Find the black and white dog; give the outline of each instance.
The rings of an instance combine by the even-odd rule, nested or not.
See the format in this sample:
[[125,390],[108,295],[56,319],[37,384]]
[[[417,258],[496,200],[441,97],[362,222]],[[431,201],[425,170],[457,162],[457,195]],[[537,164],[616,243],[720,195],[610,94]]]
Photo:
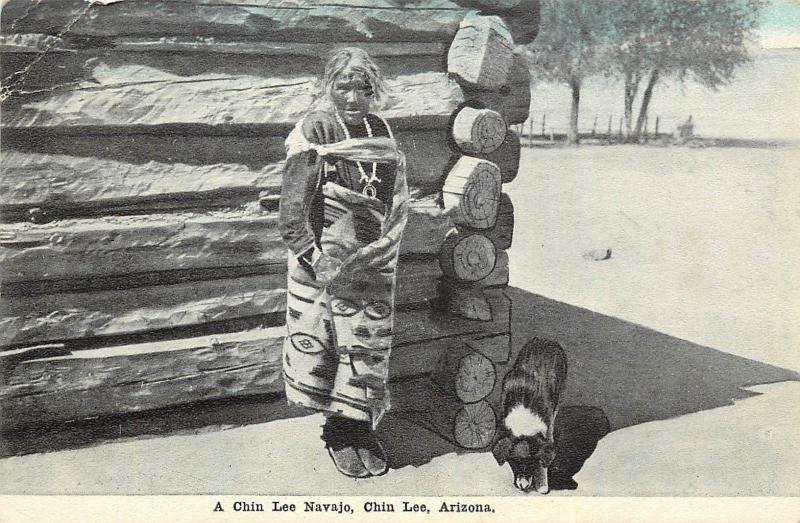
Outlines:
[[498,464],[509,463],[514,474],[514,485],[525,493],[532,490],[545,494],[549,492],[548,479],[548,467],[555,457],[553,428],[558,409],[559,401],[567,376],[567,361],[562,347],[556,342],[535,337],[523,347],[503,381],[502,400],[502,418],[493,452]]

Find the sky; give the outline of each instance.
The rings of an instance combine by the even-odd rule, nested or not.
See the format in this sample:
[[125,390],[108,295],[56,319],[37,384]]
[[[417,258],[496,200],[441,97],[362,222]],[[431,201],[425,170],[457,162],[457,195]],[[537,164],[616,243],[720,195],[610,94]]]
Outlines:
[[800,0],[773,0],[765,9],[762,14],[759,30],[762,48],[782,48],[793,47],[800,48]]

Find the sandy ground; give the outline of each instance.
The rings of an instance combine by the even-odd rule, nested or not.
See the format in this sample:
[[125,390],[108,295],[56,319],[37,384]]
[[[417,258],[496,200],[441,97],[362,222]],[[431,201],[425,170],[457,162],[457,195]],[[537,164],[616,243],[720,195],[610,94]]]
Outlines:
[[[795,150],[735,148],[694,149],[621,146],[525,150],[521,174],[507,189],[516,205],[517,226],[510,256],[515,348],[535,334],[559,340],[570,358],[570,378],[557,436],[565,460],[558,465],[577,481],[577,490],[557,490],[553,495],[800,495],[800,440],[796,405],[800,394],[800,274],[796,269],[800,256],[798,156]],[[121,421],[115,425],[62,446],[67,450],[10,457],[0,460],[0,493],[106,493],[111,494],[180,493],[414,495],[515,495],[509,469],[498,467],[489,453],[459,454],[403,416],[388,420],[382,432],[395,468],[384,477],[355,481],[336,475],[318,437],[321,415],[269,414],[258,402],[207,412],[185,412],[181,415],[196,421],[180,431],[168,413],[159,422]],[[595,262],[587,252],[611,249],[611,258]]]
[[[0,460],[4,491],[35,493],[116,494],[167,494],[334,495],[503,496],[522,495],[512,486],[510,469],[498,467],[490,453],[438,456],[422,467],[405,466],[382,477],[354,481],[335,473],[317,437],[322,417],[315,415],[216,432],[114,443],[86,449]],[[573,491],[554,491],[550,495],[757,496],[798,494],[795,478],[800,474],[800,449],[796,432],[796,404],[800,383],[786,383],[759,387],[760,396],[717,409],[660,422],[647,423],[608,434],[575,478],[580,487]],[[763,411],[770,410],[775,416],[765,423]],[[302,477],[302,483],[285,480]]]
[[[575,304],[724,351],[800,371],[800,231],[800,150],[793,148],[706,148],[616,146],[525,150],[526,168],[507,189],[516,205],[517,225],[510,257],[511,285],[560,301]],[[611,248],[612,258],[601,262],[586,262],[583,253]]]

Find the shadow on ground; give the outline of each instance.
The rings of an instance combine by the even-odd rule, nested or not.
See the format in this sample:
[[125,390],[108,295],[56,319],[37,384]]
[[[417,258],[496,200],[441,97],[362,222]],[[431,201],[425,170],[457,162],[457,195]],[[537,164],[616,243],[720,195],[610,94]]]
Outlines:
[[[569,361],[568,381],[555,429],[557,458],[550,470],[552,489],[575,489],[577,485],[572,478],[591,455],[600,439],[611,431],[646,422],[671,418],[699,411],[730,405],[736,400],[758,395],[742,389],[754,385],[800,379],[797,373],[702,346],[625,321],[552,300],[515,288],[506,290],[512,301],[512,355],[509,363],[498,367],[498,375],[503,376],[520,348],[534,335],[555,340],[563,346]],[[423,465],[436,456],[462,450],[434,433],[419,428],[427,426],[407,404],[424,404],[424,388],[432,386],[419,381],[413,385],[397,384],[399,395],[405,399],[400,412],[388,418],[380,430],[394,468]],[[493,395],[492,402],[497,413],[499,390]]]
[[[742,387],[799,379],[797,373],[702,346],[618,319],[552,300],[515,288],[506,291],[512,302],[512,351],[518,349],[534,335],[555,340],[565,348],[569,362],[569,376],[555,433],[559,457],[551,469],[551,487],[559,489],[576,488],[572,477],[592,454],[599,440],[609,432],[633,425],[733,404],[735,400],[757,395]],[[139,414],[42,427],[0,436],[0,457],[84,447],[132,437],[153,437],[212,431],[306,415],[308,411],[286,405],[281,395],[213,401]],[[426,378],[393,383],[393,396],[398,410],[388,415],[379,430],[393,468],[422,465],[441,455],[465,451],[451,443],[421,419],[443,414],[436,409],[436,389]],[[500,393],[498,388],[490,399],[496,411]],[[507,364],[498,367],[499,377],[507,371]]]
[[564,405],[595,406],[606,413],[612,431],[650,421],[659,420],[732,404],[736,400],[758,395],[742,389],[760,384],[800,380],[800,376],[795,372],[733,355],[658,332],[639,325],[552,300],[515,288],[509,288],[507,292],[513,303],[512,321],[513,347],[518,348],[534,335],[558,341],[564,348],[569,359],[569,376],[563,400]]
[[81,448],[131,438],[156,437],[198,433],[231,428],[308,415],[309,411],[299,407],[287,405],[284,396],[280,394],[267,394],[202,402],[138,413],[61,423],[57,423],[0,434],[0,457]]

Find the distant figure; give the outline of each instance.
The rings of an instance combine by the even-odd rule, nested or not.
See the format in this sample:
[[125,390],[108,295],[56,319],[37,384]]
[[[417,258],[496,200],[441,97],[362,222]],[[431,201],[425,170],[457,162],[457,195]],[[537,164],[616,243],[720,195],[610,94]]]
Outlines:
[[675,136],[675,142],[680,143],[684,143],[692,139],[694,136],[693,129],[694,127],[691,114],[686,122],[678,126]]
[[409,209],[404,160],[387,122],[370,111],[373,102],[385,93],[380,70],[365,51],[357,48],[347,48],[336,51],[326,65],[322,91],[327,107],[307,113],[286,139],[287,159],[283,177],[279,216],[282,237],[288,247],[287,321],[288,335],[284,343],[283,368],[288,401],[327,413],[321,436],[337,469],[347,476],[361,478],[383,474],[388,470],[387,455],[373,432],[390,405],[387,388],[389,355],[392,344],[396,268],[400,242]]

